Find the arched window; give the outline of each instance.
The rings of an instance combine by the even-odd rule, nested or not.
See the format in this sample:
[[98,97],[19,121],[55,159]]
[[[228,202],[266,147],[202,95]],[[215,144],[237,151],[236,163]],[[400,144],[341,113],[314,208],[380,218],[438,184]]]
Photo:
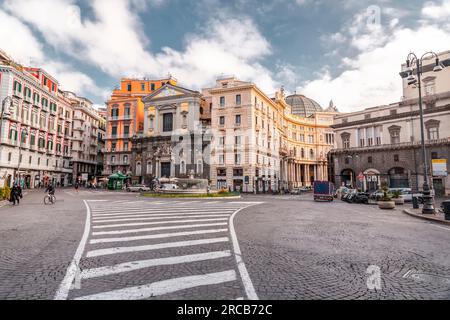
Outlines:
[[202,174],[203,172],[203,164],[202,160],[199,160],[197,163],[197,174]]
[[185,161],[181,161],[180,166],[180,174],[185,174],[186,172],[186,165]]

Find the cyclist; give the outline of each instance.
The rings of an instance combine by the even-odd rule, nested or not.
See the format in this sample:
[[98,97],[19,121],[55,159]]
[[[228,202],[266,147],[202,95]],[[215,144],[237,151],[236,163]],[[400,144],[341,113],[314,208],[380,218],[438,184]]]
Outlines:
[[48,194],[54,196],[55,194],[55,189],[52,183],[50,183],[46,189],[45,192],[48,192]]

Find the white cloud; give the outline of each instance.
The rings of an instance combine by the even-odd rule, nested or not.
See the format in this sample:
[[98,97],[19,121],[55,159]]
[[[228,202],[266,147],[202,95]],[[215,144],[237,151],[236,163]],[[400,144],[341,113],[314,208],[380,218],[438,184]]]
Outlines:
[[431,1],[426,3],[425,4],[422,10],[422,13],[425,18],[440,20],[447,20],[447,22],[450,18],[450,0],[441,0],[443,1],[439,4],[435,4],[437,3]]
[[179,51],[166,47],[156,54],[148,50],[150,40],[144,35],[142,23],[138,15],[139,11],[149,3],[142,0],[95,0],[91,2],[94,19],[89,19],[80,16],[80,10],[73,0],[6,0],[5,5],[9,13],[38,29],[49,45],[70,55],[81,62],[93,65],[109,75],[115,77],[134,76],[138,77],[147,76],[162,77],[169,72],[178,78],[183,84],[197,89],[210,84],[222,73],[235,75],[243,79],[256,82],[262,89],[273,92],[277,84],[269,70],[261,65],[260,60],[271,53],[270,45],[249,17],[233,17],[225,11],[210,16],[200,34],[186,36],[184,50]]
[[341,65],[345,66],[346,70],[333,78],[330,72],[326,71],[316,79],[306,83],[297,90],[316,100],[325,107],[331,98],[341,111],[354,111],[369,107],[392,103],[400,100],[402,93],[402,82],[399,74],[401,65],[410,51],[421,53],[431,50],[438,52],[447,50],[450,42],[450,27],[442,24],[430,23],[424,23],[415,29],[400,26],[398,21],[391,21],[388,26],[364,24],[366,18],[363,13],[356,16],[354,22],[344,33],[351,35],[351,40],[346,44],[356,49],[358,53],[354,56],[344,57],[341,61]]
[[20,63],[27,66],[39,67],[44,69],[55,77],[59,82],[62,89],[73,91],[79,94],[89,94],[100,97],[105,97],[105,90],[98,87],[90,77],[83,73],[77,71],[65,63],[57,61],[50,62],[46,56],[42,45],[26,25],[16,18],[0,10],[0,42],[2,45],[1,49],[8,53],[11,58]]

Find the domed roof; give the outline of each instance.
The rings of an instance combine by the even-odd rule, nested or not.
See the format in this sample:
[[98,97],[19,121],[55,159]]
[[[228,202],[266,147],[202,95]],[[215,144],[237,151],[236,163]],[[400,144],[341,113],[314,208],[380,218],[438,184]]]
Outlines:
[[311,99],[304,96],[305,95],[294,94],[286,97],[286,101],[292,108],[292,114],[297,115],[303,117],[308,117],[312,115],[317,112],[322,112],[323,108],[315,101]]

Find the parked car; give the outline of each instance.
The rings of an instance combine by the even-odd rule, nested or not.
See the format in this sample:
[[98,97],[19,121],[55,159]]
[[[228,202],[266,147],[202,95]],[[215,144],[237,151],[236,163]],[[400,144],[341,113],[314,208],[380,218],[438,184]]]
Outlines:
[[302,193],[302,189],[300,188],[293,188],[290,192],[291,195],[300,195]]
[[151,191],[150,187],[149,187],[145,185],[133,185],[135,186],[130,186],[125,189],[129,192],[138,192]]

